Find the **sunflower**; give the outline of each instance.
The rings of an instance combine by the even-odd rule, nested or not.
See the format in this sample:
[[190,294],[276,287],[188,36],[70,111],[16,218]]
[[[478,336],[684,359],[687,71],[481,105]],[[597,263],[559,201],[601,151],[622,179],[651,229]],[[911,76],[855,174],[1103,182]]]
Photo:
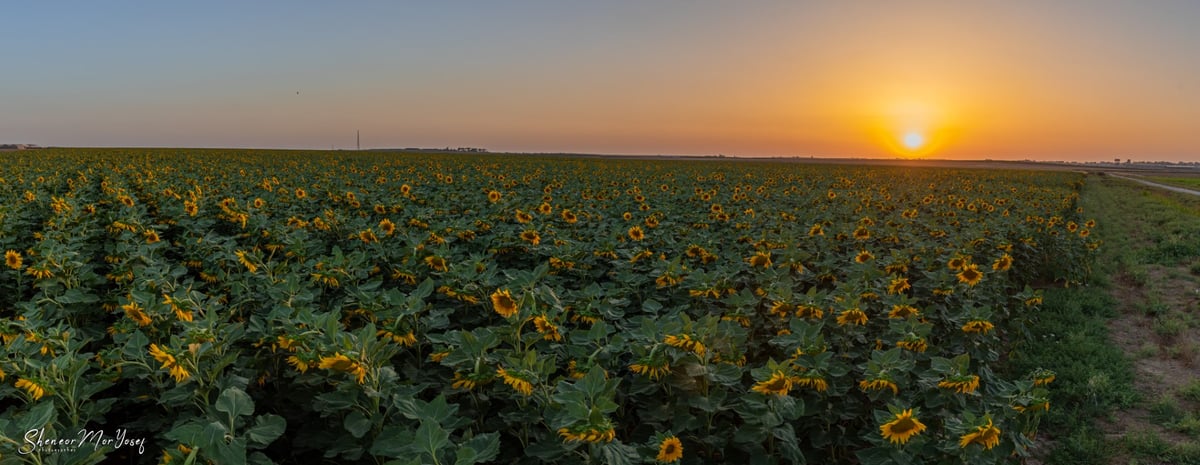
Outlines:
[[793,385],[796,387],[805,387],[813,389],[819,392],[825,392],[828,388],[828,383],[822,376],[810,373],[800,377],[792,378]]
[[750,390],[766,395],[777,395],[782,396],[787,395],[792,386],[792,380],[780,370],[775,370],[769,379],[756,383]]
[[803,318],[818,319],[823,318],[824,312],[821,308],[815,305],[805,304],[801,304],[796,306],[795,316]]
[[752,268],[760,267],[765,268],[769,268],[772,264],[771,256],[770,252],[756,252],[753,256],[746,259]]
[[700,341],[693,339],[688,334],[682,334],[677,336],[673,335],[669,335],[665,336],[664,341],[667,345],[691,352],[702,357],[706,351],[706,347]]
[[824,236],[823,227],[821,224],[815,224],[810,227],[809,233],[808,233],[810,237],[819,236]]
[[969,285],[970,286],[974,286],[982,280],[983,274],[975,264],[970,264],[963,267],[957,275],[957,279],[961,282]]
[[411,347],[417,344],[417,340],[414,332],[410,331],[402,334],[397,334],[391,331],[385,330],[377,330],[377,336],[392,340],[395,343],[404,347]]
[[906,318],[910,315],[918,315],[920,310],[910,305],[895,304],[892,308],[888,315],[889,318],[896,318],[901,319]]
[[40,267],[34,267],[32,266],[26,269],[26,274],[30,275],[39,280],[44,279],[50,278],[54,276],[53,272],[50,270],[48,265],[43,263]]
[[857,263],[865,263],[875,258],[873,254],[868,251],[865,250],[861,251],[855,256],[854,261]]
[[532,393],[533,387],[532,383],[506,370],[502,367],[498,367],[496,372],[497,376],[503,379],[504,383],[510,386],[515,390],[525,396],[530,396]]
[[847,324],[864,325],[868,322],[868,317],[865,312],[857,308],[853,308],[841,312],[836,319],[839,326],[843,326]]
[[569,224],[573,224],[577,222],[578,218],[576,214],[565,209],[560,212],[560,215],[565,222]]
[[5,253],[5,263],[8,268],[15,270],[20,270],[23,265],[23,259],[22,255],[18,252],[13,250],[7,250]]
[[122,306],[121,307],[129,318],[136,322],[140,326],[146,326],[152,323],[152,319],[145,313],[143,309],[134,302]]
[[522,224],[531,222],[533,218],[531,214],[522,211],[518,209],[515,214],[515,218],[517,222]]
[[151,344],[149,350],[149,354],[157,361],[161,363],[161,368],[169,370],[170,375],[175,379],[178,384],[190,378],[190,374],[177,360],[174,356],[164,350],[156,344]]
[[258,266],[247,258],[247,252],[240,250],[236,250],[235,254],[239,263],[246,267],[251,273],[256,273]]
[[629,212],[625,212],[622,214],[622,218],[626,221],[630,221],[632,218],[632,214]]
[[553,207],[549,203],[543,202],[536,208],[537,212],[543,215],[548,215],[553,212]]
[[319,369],[327,369],[355,375],[356,379],[359,384],[364,384],[367,373],[366,367],[342,354],[336,353],[332,356],[326,356],[321,358],[318,365]]
[[667,272],[663,272],[665,273],[661,275],[655,280],[656,286],[660,288],[673,286],[678,284],[682,282],[683,278],[681,276]]
[[628,229],[628,235],[632,240],[637,241],[642,241],[645,237],[644,231],[638,226],[633,226]]
[[474,374],[464,376],[460,373],[456,372],[453,376],[451,388],[456,389],[460,389],[471,390],[484,385],[492,381],[493,377],[490,373]]
[[574,431],[569,428],[560,428],[558,431],[559,435],[563,437],[565,442],[587,442],[591,443],[608,442],[612,442],[615,438],[615,430],[610,427],[603,429],[593,427]]
[[973,393],[979,386],[979,376],[975,375],[967,376],[953,376],[943,380],[938,383],[938,387],[955,391],[959,393],[966,394]]
[[390,236],[394,234],[396,226],[390,219],[386,219],[381,220],[378,225],[380,229],[386,236]]
[[503,317],[508,318],[513,316],[518,313],[519,307],[518,302],[512,298],[510,291],[506,289],[501,290],[499,289],[491,294],[490,298],[493,304],[494,311]]
[[907,290],[911,289],[911,286],[907,278],[901,277],[892,280],[889,285],[888,290],[888,294],[898,294],[902,293]]
[[443,258],[435,255],[436,256],[430,256],[425,258],[425,262],[432,270],[444,272],[448,271],[448,265],[447,261]]
[[995,260],[991,268],[996,271],[1007,271],[1012,265],[1013,261],[1012,257],[1007,254],[1003,254],[1001,257]]
[[488,202],[495,203],[502,199],[502,194],[498,191],[494,190],[490,190],[487,194]]
[[906,409],[899,413],[894,415],[890,421],[880,426],[880,431],[883,438],[888,440],[894,444],[905,444],[914,436],[918,435],[926,429],[926,426],[917,419],[914,415],[912,409]]
[[874,390],[879,391],[886,389],[890,389],[894,394],[898,394],[898,385],[892,381],[881,378],[869,380],[861,380],[859,383],[859,387],[864,391]]
[[868,229],[860,226],[854,230],[852,235],[855,240],[860,240],[860,241],[869,239],[871,235]]
[[636,374],[647,376],[654,380],[670,373],[670,366],[665,360],[656,364],[648,360],[640,360],[639,363],[634,363],[629,366],[630,370]]
[[38,400],[45,395],[45,388],[37,383],[28,379],[20,378],[16,381],[15,386],[19,389],[24,389],[35,401]]
[[994,329],[994,325],[990,322],[985,320],[972,320],[965,324],[961,328],[964,333],[972,333],[985,334]]
[[681,442],[677,437],[672,435],[665,438],[660,442],[656,460],[661,463],[669,463],[677,461],[681,459],[683,455],[683,448]]
[[526,230],[520,233],[520,237],[522,240],[536,246],[536,245],[540,244],[540,236],[537,231],[533,230]]
[[543,335],[543,339],[551,341],[561,341],[562,337],[558,330],[559,328],[551,322],[543,315],[539,315],[533,318],[533,322],[537,332]]
[[912,337],[912,338],[901,340],[896,343],[897,347],[914,352],[925,352],[929,346],[924,338],[916,337]]
[[986,418],[986,424],[977,426],[972,429],[967,433],[961,436],[959,444],[960,448],[965,448],[972,444],[977,444],[983,446],[984,450],[988,450],[999,444],[1001,431],[994,425],[990,416]]
[[291,355],[286,359],[287,363],[301,373],[305,373],[309,368],[311,364],[307,361],[295,355]]
[[[329,271],[323,271],[319,273],[312,273],[311,276],[315,282],[334,288],[340,287],[340,283],[336,275]],[[204,278],[204,273],[202,272],[200,277]],[[209,282],[215,283],[215,276],[214,280]]]
[[966,264],[966,260],[961,257],[956,257],[951,259],[947,263],[947,267],[953,270],[959,270],[963,268]]
[[1049,384],[1056,379],[1056,374],[1052,371],[1044,369],[1039,369],[1033,374],[1034,382],[1034,386],[1044,386]]
[[781,317],[785,317],[792,313],[796,311],[796,306],[786,302],[782,301],[774,301],[770,309],[770,313]]
[[198,210],[198,206],[194,201],[184,200],[184,211],[188,216],[193,217],[197,216]]

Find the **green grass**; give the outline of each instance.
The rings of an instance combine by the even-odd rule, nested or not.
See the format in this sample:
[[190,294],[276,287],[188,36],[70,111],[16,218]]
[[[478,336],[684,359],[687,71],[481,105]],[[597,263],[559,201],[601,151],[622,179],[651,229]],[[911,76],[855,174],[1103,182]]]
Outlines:
[[1152,418],[1156,423],[1163,424],[1168,424],[1176,422],[1183,418],[1184,413],[1178,401],[1173,396],[1164,394],[1151,404],[1149,410]]
[[1194,379],[1182,387],[1179,391],[1180,396],[1185,399],[1194,402],[1200,402],[1200,379]]
[[[1134,462],[1185,464],[1200,463],[1200,445],[1193,443],[1174,445],[1153,433],[1133,433],[1118,441],[1107,441],[1093,423],[1093,418],[1111,418],[1118,409],[1133,406],[1139,399],[1133,384],[1134,370],[1130,359],[1156,356],[1158,348],[1148,343],[1134,354],[1127,354],[1110,342],[1106,322],[1117,315],[1117,302],[1107,292],[1116,276],[1123,274],[1132,284],[1153,294],[1153,282],[1147,264],[1174,265],[1191,263],[1200,253],[1200,243],[1194,240],[1200,233],[1200,199],[1146,188],[1120,180],[1092,177],[1084,188],[1081,203],[1087,216],[1095,218],[1099,223],[1095,231],[1104,242],[1093,276],[1087,287],[1047,290],[1045,303],[1033,332],[1033,343],[1019,349],[1014,356],[1014,369],[1042,366],[1059,373],[1050,395],[1053,408],[1045,418],[1042,431],[1051,432],[1056,444],[1046,457],[1046,463],[1063,465],[1108,463],[1115,452],[1122,449],[1134,457]],[[1177,339],[1193,322],[1175,313],[1157,298],[1134,307],[1154,319],[1154,331],[1165,339]],[[1151,405],[1152,415],[1178,431],[1191,435],[1200,428],[1200,420],[1194,412],[1185,412],[1175,398],[1167,396]],[[1200,379],[1186,386],[1180,394],[1188,400],[1200,399]],[[1163,353],[1177,355],[1178,348],[1166,347]],[[1200,263],[1194,264],[1191,272],[1200,274]]]
[[1033,343],[1019,351],[1021,358],[1015,361],[1015,368],[1022,371],[1040,366],[1056,371],[1057,377],[1051,389],[1051,405],[1055,406],[1047,414],[1039,430],[1049,432],[1056,441],[1055,449],[1050,451],[1046,458],[1048,464],[1075,465],[1104,463],[1112,454],[1114,446],[1105,441],[1102,434],[1093,424],[1093,419],[1111,416],[1114,409],[1131,406],[1138,399],[1133,387],[1133,367],[1120,349],[1109,343],[1106,321],[1114,316],[1115,301],[1106,293],[1094,288],[1048,289],[1039,321],[1033,330]]
[[1196,177],[1151,177],[1150,181],[1187,188],[1200,190],[1200,178]]

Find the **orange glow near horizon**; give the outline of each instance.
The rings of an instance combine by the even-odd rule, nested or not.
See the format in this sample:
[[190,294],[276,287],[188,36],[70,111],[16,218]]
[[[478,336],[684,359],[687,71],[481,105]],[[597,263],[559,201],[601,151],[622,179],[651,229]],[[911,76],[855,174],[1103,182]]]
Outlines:
[[936,155],[939,150],[946,148],[951,141],[951,124],[948,112],[943,108],[922,100],[895,100],[880,111],[875,125],[869,129],[871,140],[878,146],[882,146],[889,153],[906,158],[923,158]]

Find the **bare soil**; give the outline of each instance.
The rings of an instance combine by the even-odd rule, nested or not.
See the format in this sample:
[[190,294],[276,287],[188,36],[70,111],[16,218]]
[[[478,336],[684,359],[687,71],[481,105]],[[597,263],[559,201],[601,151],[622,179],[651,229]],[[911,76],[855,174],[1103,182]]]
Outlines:
[[[1147,265],[1144,285],[1128,273],[1116,277],[1110,290],[1118,303],[1119,316],[1109,322],[1111,340],[1133,358],[1144,357],[1135,361],[1135,388],[1143,397],[1136,407],[1119,412],[1111,419],[1098,419],[1097,424],[1110,440],[1118,441],[1130,433],[1150,432],[1175,445],[1194,440],[1153,419],[1150,406],[1165,396],[1174,397],[1184,411],[1195,411],[1199,406],[1177,395],[1181,387],[1200,377],[1200,324],[1200,277],[1190,274],[1188,265],[1169,266]],[[1178,335],[1164,335],[1154,329],[1155,318],[1173,318],[1191,322]],[[1130,463],[1130,458],[1122,454],[1117,454],[1108,462],[1113,465]],[[1152,302],[1160,305],[1151,307]]]

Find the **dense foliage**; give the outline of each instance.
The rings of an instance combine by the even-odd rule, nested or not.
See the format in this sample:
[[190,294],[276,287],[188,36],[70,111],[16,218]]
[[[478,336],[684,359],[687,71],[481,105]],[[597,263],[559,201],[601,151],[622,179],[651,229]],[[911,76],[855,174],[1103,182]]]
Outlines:
[[133,447],[28,447],[27,431],[44,428],[42,437],[73,437],[82,429],[147,437],[142,462],[253,463],[326,461],[330,463],[999,463],[1024,455],[1044,411],[1051,372],[1012,373],[1004,368],[1008,348],[1036,318],[1042,300],[1036,286],[1082,279],[1097,243],[1077,202],[1082,177],[1076,173],[982,171],[711,161],[612,160],[382,153],[61,149],[7,155],[0,172],[0,249],[7,253],[0,275],[0,403],[1,461],[90,462]]

